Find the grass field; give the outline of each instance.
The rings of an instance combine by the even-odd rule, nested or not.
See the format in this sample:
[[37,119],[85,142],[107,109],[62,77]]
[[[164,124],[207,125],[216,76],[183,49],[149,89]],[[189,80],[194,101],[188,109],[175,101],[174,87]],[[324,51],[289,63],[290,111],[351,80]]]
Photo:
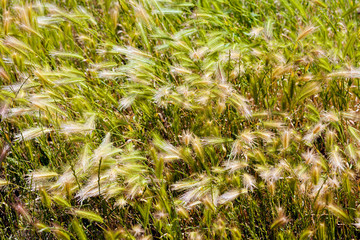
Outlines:
[[0,235],[2,239],[236,239],[360,239],[360,111],[360,55],[359,46],[360,3],[347,0],[102,0],[0,0]]

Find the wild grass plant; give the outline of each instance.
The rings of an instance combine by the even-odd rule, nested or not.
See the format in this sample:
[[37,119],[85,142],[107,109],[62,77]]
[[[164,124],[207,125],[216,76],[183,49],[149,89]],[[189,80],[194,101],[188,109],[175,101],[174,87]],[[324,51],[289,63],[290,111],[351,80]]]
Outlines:
[[251,0],[247,1],[219,0],[67,0],[39,1],[1,0],[0,15],[0,234],[3,239],[296,239],[357,239],[360,235],[359,180],[360,160],[359,100],[360,96],[359,4],[354,1]]

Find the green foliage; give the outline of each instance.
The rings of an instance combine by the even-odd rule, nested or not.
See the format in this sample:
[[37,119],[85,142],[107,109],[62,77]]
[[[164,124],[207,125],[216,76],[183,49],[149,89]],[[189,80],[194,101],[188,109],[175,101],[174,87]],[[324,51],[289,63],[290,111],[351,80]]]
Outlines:
[[0,7],[0,204],[0,235],[7,239],[299,239],[356,239],[360,229],[359,188],[360,155],[359,108],[360,91],[358,5],[352,1],[318,1],[284,0],[278,1],[182,0],[70,0],[38,1],[2,0]]

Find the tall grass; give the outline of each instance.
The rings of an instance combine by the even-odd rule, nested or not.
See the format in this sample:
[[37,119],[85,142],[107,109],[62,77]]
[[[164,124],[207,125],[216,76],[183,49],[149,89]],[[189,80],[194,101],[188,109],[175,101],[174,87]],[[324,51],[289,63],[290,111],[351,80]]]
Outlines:
[[356,239],[359,235],[360,220],[359,199],[360,142],[359,119],[359,29],[358,4],[354,1],[253,0],[249,1],[215,0],[129,0],[76,0],[34,1],[2,0],[0,10],[0,221],[0,235],[5,239],[294,239]]

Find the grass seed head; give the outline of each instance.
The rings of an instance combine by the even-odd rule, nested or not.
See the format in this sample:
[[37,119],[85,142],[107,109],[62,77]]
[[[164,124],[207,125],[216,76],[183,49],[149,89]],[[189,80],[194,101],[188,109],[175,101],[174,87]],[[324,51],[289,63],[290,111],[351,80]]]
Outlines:
[[333,171],[341,173],[345,168],[345,163],[339,151],[337,146],[335,146],[333,150],[330,151],[329,156],[329,162],[333,170]]
[[253,191],[254,188],[256,188],[256,180],[252,175],[245,173],[243,175],[243,184],[246,189],[250,191]]

